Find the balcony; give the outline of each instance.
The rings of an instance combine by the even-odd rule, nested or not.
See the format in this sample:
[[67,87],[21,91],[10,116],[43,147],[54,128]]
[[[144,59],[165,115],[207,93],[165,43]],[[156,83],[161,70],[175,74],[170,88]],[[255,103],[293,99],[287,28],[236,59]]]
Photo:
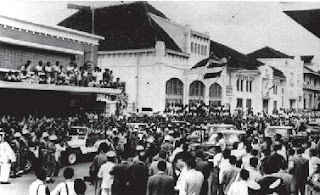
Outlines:
[[305,89],[315,91],[320,91],[320,86],[315,86],[311,84],[304,83],[303,85],[303,89]]

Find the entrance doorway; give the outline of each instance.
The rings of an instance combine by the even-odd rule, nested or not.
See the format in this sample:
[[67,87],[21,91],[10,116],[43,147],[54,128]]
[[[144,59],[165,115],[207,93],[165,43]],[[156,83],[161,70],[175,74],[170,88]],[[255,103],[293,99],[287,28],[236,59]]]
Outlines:
[[265,99],[263,99],[263,111],[264,113],[268,113],[268,108],[269,100]]

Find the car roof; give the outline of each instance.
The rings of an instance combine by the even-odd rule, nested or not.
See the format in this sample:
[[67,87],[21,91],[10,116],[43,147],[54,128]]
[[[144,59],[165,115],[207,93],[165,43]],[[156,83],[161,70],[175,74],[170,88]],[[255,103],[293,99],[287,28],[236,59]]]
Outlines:
[[266,128],[269,129],[273,129],[271,128],[276,129],[291,129],[294,127],[288,126],[270,126]]
[[88,127],[80,126],[73,126],[70,128],[83,128],[88,129]]
[[221,123],[223,124],[209,124],[206,126],[213,127],[236,127],[232,124],[225,124]]
[[215,132],[215,134],[219,133],[228,134],[246,134],[246,132],[241,130],[219,130]]

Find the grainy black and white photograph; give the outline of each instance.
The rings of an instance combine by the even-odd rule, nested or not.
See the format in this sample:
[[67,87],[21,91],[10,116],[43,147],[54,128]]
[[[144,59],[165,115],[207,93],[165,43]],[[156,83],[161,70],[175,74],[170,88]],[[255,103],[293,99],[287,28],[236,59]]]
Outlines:
[[0,1],[0,195],[320,195],[320,2],[259,1],[46,1]]

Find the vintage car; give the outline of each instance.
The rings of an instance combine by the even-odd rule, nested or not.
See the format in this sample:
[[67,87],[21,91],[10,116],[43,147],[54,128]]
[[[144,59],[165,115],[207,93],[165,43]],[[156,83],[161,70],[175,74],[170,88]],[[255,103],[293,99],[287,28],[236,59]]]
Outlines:
[[62,153],[62,159],[63,159],[69,164],[74,164],[78,161],[79,157],[86,155],[92,154],[92,155],[96,154],[101,143],[105,143],[111,147],[111,143],[106,139],[104,139],[104,135],[101,134],[92,130],[92,129],[85,127],[77,126],[73,126],[75,127],[71,127],[68,131],[68,136],[69,140],[67,142],[67,147],[66,151]]
[[264,134],[265,137],[269,137],[274,138],[274,137],[276,134],[280,134],[281,135],[283,140],[288,141],[286,140],[291,140],[302,141],[307,138],[307,132],[296,132],[296,131],[293,127],[289,126],[270,126],[266,128]]
[[237,129],[234,125],[230,124],[209,124],[208,123],[206,132],[209,136],[210,138],[211,136],[211,135],[219,131],[230,130],[237,130]]
[[308,135],[308,136],[315,137],[320,137],[320,122],[309,122],[308,126],[307,124],[307,129],[306,131]]

